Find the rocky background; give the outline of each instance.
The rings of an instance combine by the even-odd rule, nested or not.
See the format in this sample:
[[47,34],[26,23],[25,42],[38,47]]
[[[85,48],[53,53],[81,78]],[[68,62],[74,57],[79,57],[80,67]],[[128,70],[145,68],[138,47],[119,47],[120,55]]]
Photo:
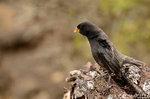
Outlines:
[[150,1],[146,0],[88,0],[0,0],[0,99],[61,99],[63,96],[63,86],[67,86],[65,79],[69,73],[70,70],[79,69],[85,66],[82,66],[88,62],[86,61],[92,61],[94,64],[94,61],[91,55],[90,48],[86,38],[76,33],[72,33],[77,24],[84,21],[89,21],[93,22],[103,29],[108,35],[113,42],[116,47],[123,53],[130,56],[143,61],[147,63],[147,66],[150,66],[150,31]]

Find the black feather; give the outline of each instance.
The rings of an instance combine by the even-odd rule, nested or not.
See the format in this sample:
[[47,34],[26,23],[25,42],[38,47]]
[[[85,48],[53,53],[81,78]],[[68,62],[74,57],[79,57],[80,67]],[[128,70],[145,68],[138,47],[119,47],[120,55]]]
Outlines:
[[89,22],[84,22],[80,24],[77,27],[80,31],[81,34],[87,37],[90,43],[91,47],[92,54],[96,62],[101,66],[108,70],[109,73],[114,73],[118,75],[120,75],[120,70],[123,65],[123,64],[130,63],[128,64],[138,65],[136,66],[144,65],[144,63],[142,62],[129,57],[122,54],[117,50],[109,40],[106,34],[98,27],[94,24]]

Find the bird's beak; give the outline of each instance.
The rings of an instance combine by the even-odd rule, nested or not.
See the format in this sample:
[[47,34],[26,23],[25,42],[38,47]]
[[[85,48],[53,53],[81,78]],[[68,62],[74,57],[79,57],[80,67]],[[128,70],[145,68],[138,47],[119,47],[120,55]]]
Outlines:
[[80,31],[77,27],[74,31],[76,34],[76,32],[80,33]]

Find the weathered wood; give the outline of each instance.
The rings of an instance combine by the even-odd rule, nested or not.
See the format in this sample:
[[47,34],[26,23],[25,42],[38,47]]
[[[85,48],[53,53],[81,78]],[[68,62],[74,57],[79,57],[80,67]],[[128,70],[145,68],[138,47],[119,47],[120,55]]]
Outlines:
[[65,91],[63,99],[106,99],[104,98],[113,99],[121,99],[146,98],[150,98],[150,69],[147,67],[146,66],[138,67],[134,65],[128,64],[124,65],[121,69],[121,70],[123,77],[121,78],[118,76],[114,74],[115,75],[111,75],[111,78],[109,86],[109,91],[108,89],[106,93],[107,83],[109,77],[107,73],[103,68],[96,64],[94,65],[93,66],[90,62],[85,66],[86,68],[79,70],[74,70],[70,72],[70,76],[66,78],[66,81],[70,83],[71,84],[69,89],[65,89]]

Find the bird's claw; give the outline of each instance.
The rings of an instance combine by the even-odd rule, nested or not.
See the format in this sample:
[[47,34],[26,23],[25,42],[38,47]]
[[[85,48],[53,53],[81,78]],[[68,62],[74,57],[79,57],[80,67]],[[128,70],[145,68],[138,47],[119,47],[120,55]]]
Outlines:
[[103,93],[104,96],[108,95],[108,93],[109,93],[111,88],[117,85],[113,84],[111,85],[106,87],[106,89]]

